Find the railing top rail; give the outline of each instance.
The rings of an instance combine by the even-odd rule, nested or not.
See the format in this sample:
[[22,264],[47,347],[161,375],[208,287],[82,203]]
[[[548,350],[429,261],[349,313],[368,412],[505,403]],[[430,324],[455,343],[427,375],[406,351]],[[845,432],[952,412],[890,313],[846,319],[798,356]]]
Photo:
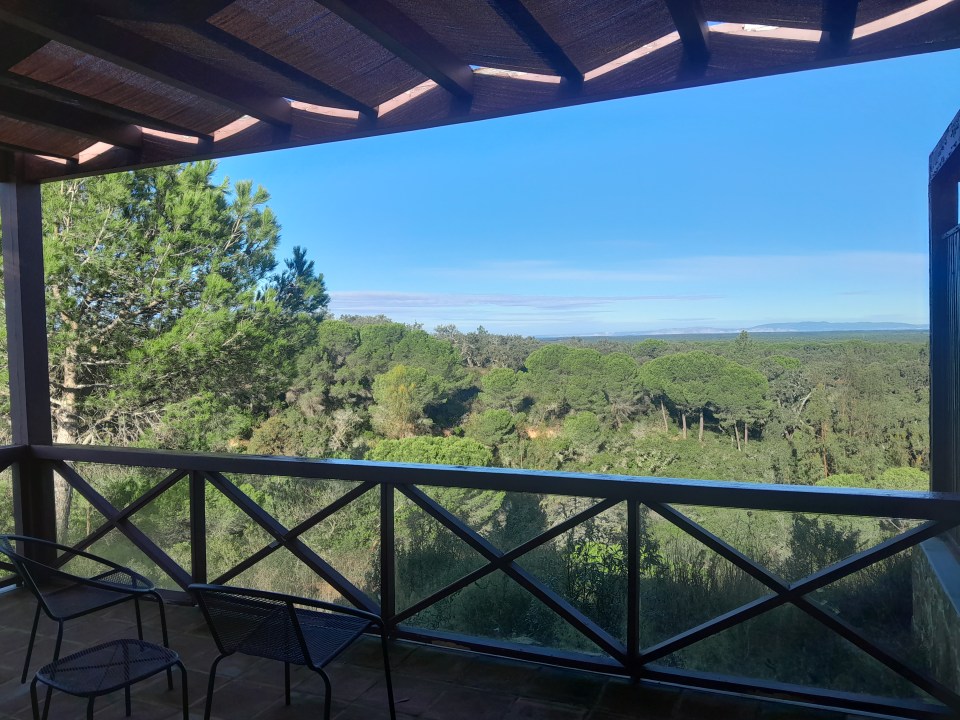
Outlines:
[[550,471],[387,463],[366,461],[179,452],[164,450],[66,445],[33,445],[29,451],[37,459],[96,463],[129,466],[382,483],[435,486],[589,497],[760,510],[952,521],[960,521],[960,493],[905,492],[851,488],[842,488],[576,473]]
[[0,446],[0,465],[7,465],[17,461],[26,456],[29,451],[29,446],[25,445],[7,445],[5,446]]

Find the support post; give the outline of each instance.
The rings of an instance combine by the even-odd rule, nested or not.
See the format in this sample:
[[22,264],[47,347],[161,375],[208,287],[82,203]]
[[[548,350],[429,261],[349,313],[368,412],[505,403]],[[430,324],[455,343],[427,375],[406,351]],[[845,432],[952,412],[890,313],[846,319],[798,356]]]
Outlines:
[[381,591],[380,595],[381,617],[384,623],[384,631],[388,631],[392,634],[395,629],[393,623],[396,612],[395,599],[395,495],[394,486],[387,482],[383,482],[380,487],[380,575]]
[[630,673],[634,679],[639,679],[641,668],[639,664],[640,636],[640,597],[639,574],[640,553],[639,542],[640,520],[640,502],[632,499],[627,501],[627,560],[628,564],[627,573],[627,618],[626,622],[627,642],[627,655]]
[[959,112],[930,157],[929,203],[930,221],[929,256],[930,328],[930,424],[931,490],[945,492],[960,492],[960,281],[960,232],[958,228],[958,183],[960,175],[960,114]]
[[[9,369],[12,439],[15,444],[52,445],[51,410],[49,384],[42,239],[41,194],[39,185],[19,182],[6,176],[0,184],[0,222],[2,226],[3,269]],[[51,540],[56,540],[55,500],[52,468],[48,464],[33,460],[24,460],[13,467],[15,527],[19,533]]]
[[206,479],[204,474],[198,471],[191,471],[189,475],[190,517],[191,551],[191,571],[192,581],[196,583],[208,583],[207,566],[205,496]]

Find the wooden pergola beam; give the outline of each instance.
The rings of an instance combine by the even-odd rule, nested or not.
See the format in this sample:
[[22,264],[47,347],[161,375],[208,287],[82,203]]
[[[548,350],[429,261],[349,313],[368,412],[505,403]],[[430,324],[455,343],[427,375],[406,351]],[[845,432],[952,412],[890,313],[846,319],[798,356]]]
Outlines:
[[248,60],[287,79],[292,82],[316,93],[326,96],[348,108],[374,119],[377,115],[376,109],[299,69],[242,40],[219,28],[207,23],[200,23],[189,27],[195,32],[216,45],[242,56]]
[[540,55],[559,75],[572,84],[578,85],[583,82],[583,75],[563,49],[529,10],[521,0],[489,0],[491,5],[514,29],[530,48]]
[[213,142],[210,136],[181,125],[130,110],[24,76],[8,71],[0,71],[0,87],[7,87],[44,97],[62,104],[69,109],[77,108],[102,117],[109,118],[123,123],[181,135],[197,137],[201,142]]
[[473,73],[471,67],[457,57],[405,14],[385,0],[315,0],[363,33],[462,101],[471,101],[473,96]]
[[62,130],[131,150],[139,150],[142,144],[142,133],[139,127],[110,118],[95,114],[81,108],[73,107],[16,89],[0,86],[0,115],[18,120],[53,129]]
[[100,15],[121,19],[138,20],[152,22],[177,23],[188,25],[205,21],[231,4],[235,0],[164,0],[160,2],[130,2],[130,0],[84,0],[85,7]]
[[138,20],[176,24],[187,28],[212,44],[243,57],[251,62],[279,75],[311,92],[323,95],[345,107],[371,117],[376,117],[376,110],[368,105],[292,65],[283,61],[261,49],[207,22],[207,19],[228,5],[234,0],[208,0],[202,1],[174,0],[146,5],[119,0],[86,0],[79,4],[87,11],[123,20]]
[[192,58],[77,8],[72,4],[51,1],[39,3],[28,0],[0,0],[0,20],[48,39],[56,41],[223,106],[283,128],[290,128],[290,105],[284,98],[267,94],[238,78],[228,75]]
[[823,5],[821,28],[822,34],[819,50],[820,57],[838,57],[848,54],[856,23],[859,0],[824,0]]
[[709,39],[710,33],[705,13],[700,0],[664,0],[676,27],[682,43],[686,60],[691,67],[702,67],[706,65],[711,55]]
[[0,23],[0,69],[5,71],[18,64],[48,43],[49,39],[30,33],[26,33],[19,29]]
[[30,146],[22,144],[5,141],[0,141],[0,151],[5,151],[9,153],[24,153],[34,155],[42,155],[55,158],[62,160],[68,160],[71,164],[76,165],[76,159],[59,151],[55,151],[35,146]]

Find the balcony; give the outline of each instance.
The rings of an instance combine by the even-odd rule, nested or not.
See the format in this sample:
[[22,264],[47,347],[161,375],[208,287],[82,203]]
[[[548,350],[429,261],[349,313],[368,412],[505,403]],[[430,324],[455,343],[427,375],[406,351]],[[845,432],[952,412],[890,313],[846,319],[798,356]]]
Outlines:
[[[562,669],[398,640],[391,648],[399,719],[450,720],[519,720],[523,718],[562,720],[693,720],[705,717],[811,720],[851,720],[867,716],[810,708],[796,704],[719,694],[650,683],[636,683],[602,674]],[[323,711],[322,684],[309,672],[293,669],[291,707],[284,706],[281,665],[239,656],[221,664],[214,706],[215,720],[315,718]],[[379,643],[365,639],[332,664],[330,673],[334,689],[334,718],[338,720],[387,718]],[[16,679],[34,610],[33,599],[22,590],[14,590],[0,595],[0,634],[5,652],[0,662],[6,679],[0,686],[2,718],[30,719],[29,685],[20,685]],[[177,649],[187,667],[191,713],[201,717],[209,665],[217,652],[199,611],[191,607],[168,607],[172,646]],[[130,607],[110,609],[97,616],[98,623],[70,629],[64,642],[65,654],[95,642],[136,635]],[[133,718],[164,720],[180,719],[179,690],[168,691],[162,675],[133,688]],[[58,693],[54,698],[50,719],[81,717],[86,707],[82,700]],[[96,718],[122,717],[122,693],[98,699]],[[55,636],[49,623],[42,623],[36,657],[50,656]],[[159,638],[160,630],[151,607],[145,609],[146,638]]]
[[[910,718],[955,718],[960,705],[950,661],[938,656],[938,639],[960,629],[939,607],[928,606],[928,547],[960,523],[960,497],[945,494],[907,493],[341,461],[191,454],[112,448],[38,446],[4,448],[2,462],[50,469],[73,486],[86,522],[69,541],[127,564],[153,578],[173,602],[189,600],[182,591],[192,580],[264,587],[354,604],[383,616],[392,632],[400,714],[429,718],[475,717],[479,706],[492,718],[694,718],[720,711],[723,717],[838,717],[863,711]],[[513,538],[476,523],[467,506],[484,493],[506,493],[515,508],[554,507],[533,532]],[[342,717],[370,717],[380,706],[376,672],[354,670],[365,663],[362,648],[344,658],[333,687]],[[196,609],[176,608],[174,645],[192,673],[191,702],[200,702],[213,649]],[[791,557],[762,556],[740,536],[728,539],[710,510],[743,514],[741,528],[781,527],[793,540]],[[4,628],[11,638],[5,664],[17,665],[29,625],[30,605],[17,590],[5,596]],[[273,717],[283,692],[262,662],[235,661],[242,686],[269,685],[255,717]],[[67,630],[66,639],[83,645],[132,631],[120,608],[105,623]],[[322,528],[351,511],[349,530],[362,538],[348,558],[330,539],[346,533]],[[269,504],[264,488],[293,487],[298,510]],[[825,539],[836,535],[844,520],[860,524],[844,554]],[[176,710],[158,685],[145,701]],[[1,692],[23,700],[24,688],[11,679]],[[556,557],[577,558],[583,567],[556,567]],[[304,701],[323,688],[297,682]]]

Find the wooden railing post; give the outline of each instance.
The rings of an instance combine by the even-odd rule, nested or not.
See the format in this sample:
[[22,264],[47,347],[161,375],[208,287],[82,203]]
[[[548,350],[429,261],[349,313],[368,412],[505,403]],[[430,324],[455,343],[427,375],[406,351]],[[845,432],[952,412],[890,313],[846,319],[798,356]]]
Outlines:
[[193,582],[202,583],[207,583],[207,562],[205,500],[206,479],[202,472],[191,471],[189,475],[189,501],[191,552],[191,574]]
[[957,229],[958,219],[958,184],[960,172],[960,114],[958,113],[930,157],[929,201],[930,223],[929,254],[930,332],[930,438],[931,490],[945,492],[960,492],[960,276],[960,233]]
[[639,577],[639,564],[640,560],[639,545],[639,535],[640,503],[636,500],[627,500],[627,561],[628,565],[627,584],[627,610],[626,627],[627,639],[627,657],[630,665],[629,670],[632,677],[637,678],[640,670],[639,657],[640,640],[639,631],[640,598]]
[[384,481],[380,486],[380,591],[381,617],[388,628],[392,631],[393,627],[393,621],[396,611],[395,570],[396,566],[395,543],[395,494],[394,485]]
[[[13,181],[0,183],[0,217],[2,228],[4,291],[8,352],[12,438],[15,444],[49,446],[52,442],[51,409],[49,388],[42,236],[41,194],[39,185]],[[13,469],[15,527],[19,533],[56,541],[56,505],[52,467],[48,463],[30,459],[16,463]]]

